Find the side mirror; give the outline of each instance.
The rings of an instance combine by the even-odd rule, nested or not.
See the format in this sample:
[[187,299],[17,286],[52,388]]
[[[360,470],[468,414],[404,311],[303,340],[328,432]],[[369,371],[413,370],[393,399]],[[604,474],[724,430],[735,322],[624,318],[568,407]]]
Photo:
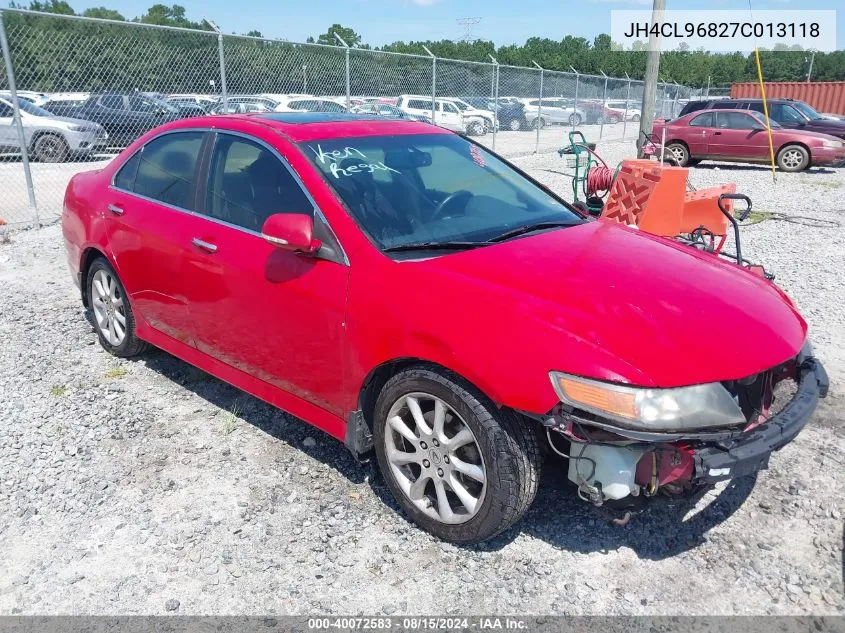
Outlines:
[[262,228],[262,237],[268,242],[279,248],[287,250],[309,254],[315,253],[322,245],[321,241],[313,237],[313,221],[311,217],[305,214],[273,214],[266,219]]

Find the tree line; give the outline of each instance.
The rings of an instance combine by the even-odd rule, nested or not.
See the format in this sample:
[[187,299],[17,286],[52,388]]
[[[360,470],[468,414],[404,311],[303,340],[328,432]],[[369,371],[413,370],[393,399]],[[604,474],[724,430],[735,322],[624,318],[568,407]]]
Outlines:
[[[220,84],[217,42],[213,36],[147,29],[129,29],[120,25],[53,19],[8,12],[5,19],[19,87],[47,91],[123,88],[169,92],[213,92]],[[398,41],[382,47],[370,47],[351,27],[335,24],[321,34],[307,39],[309,43],[337,45],[335,33],[355,49],[350,56],[353,94],[392,94],[427,90],[432,78],[427,60],[378,54],[386,52],[424,54],[423,45],[439,57],[487,63],[491,54],[502,64],[530,68],[535,61],[546,69],[568,71],[572,67],[581,73],[641,79],[645,71],[646,50],[614,51],[609,35],[601,34],[592,39],[568,35],[559,40],[531,37],[522,45],[497,46],[491,41]],[[229,92],[306,92],[341,95],[346,87],[344,51],[259,39],[263,34],[255,30],[242,34],[251,38],[226,38],[224,44]],[[693,87],[716,86],[757,79],[753,55],[741,53],[716,54],[698,50],[664,51],[659,74],[664,81]],[[180,27],[211,32],[215,26],[204,20],[192,21],[181,5],[154,4],[138,17],[128,18],[108,7],[88,8],[78,14],[66,0],[32,0],[26,7],[13,3],[9,6],[62,15],[75,15],[133,23]],[[443,64],[438,64],[438,82],[448,83],[439,93],[489,94],[491,87],[491,67]],[[764,76],[768,81],[799,81],[806,78],[811,54],[796,50],[761,51]],[[812,78],[821,81],[845,80],[845,51],[814,54]],[[535,92],[536,71],[500,71],[500,95]],[[554,92],[564,92],[564,86],[555,86]]]

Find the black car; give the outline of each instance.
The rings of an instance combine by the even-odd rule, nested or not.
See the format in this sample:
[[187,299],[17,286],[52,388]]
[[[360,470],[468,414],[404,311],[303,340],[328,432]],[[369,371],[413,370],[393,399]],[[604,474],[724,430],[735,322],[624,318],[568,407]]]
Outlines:
[[494,99],[486,97],[468,97],[461,99],[475,108],[496,112],[500,129],[504,129],[515,131],[529,128],[524,112],[525,105],[519,102],[505,101],[500,101],[496,102]]
[[[845,121],[839,121],[823,117],[810,105],[802,101],[784,98],[766,99],[770,118],[786,128],[799,129],[806,131],[822,133],[845,139]],[[760,113],[764,112],[763,101],[759,99],[711,99],[709,100],[691,101],[684,106],[679,116],[683,116],[692,112],[708,109],[739,109],[752,110]]]
[[127,94],[113,93],[92,94],[82,105],[59,101],[51,103],[49,100],[43,107],[57,116],[68,116],[98,123],[107,131],[111,144],[122,146],[128,145],[144,133],[158,125],[189,116],[178,108],[157,99],[136,93]]

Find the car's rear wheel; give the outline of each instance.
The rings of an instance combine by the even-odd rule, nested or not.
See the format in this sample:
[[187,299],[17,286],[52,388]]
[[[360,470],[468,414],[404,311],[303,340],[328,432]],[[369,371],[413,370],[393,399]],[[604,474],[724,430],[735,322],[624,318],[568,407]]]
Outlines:
[[60,136],[52,134],[44,134],[37,139],[34,145],[34,153],[37,160],[41,162],[52,163],[65,162],[69,155],[69,148],[64,139]]
[[611,116],[610,118],[609,116],[607,123],[610,124],[616,124],[619,122],[619,118],[615,116]]
[[674,142],[668,144],[665,149],[671,154],[679,166],[683,167],[687,166],[690,158],[688,148],[682,143]]
[[508,127],[511,131],[519,131],[521,128],[521,124],[520,120],[516,119],[514,119],[509,122]]
[[492,537],[510,527],[524,515],[536,495],[541,467],[541,448],[536,430],[513,412],[499,408],[454,374],[419,367],[402,371],[389,380],[378,397],[374,417],[374,438],[378,463],[392,493],[406,514],[422,528],[442,539],[458,543],[476,543]]
[[133,312],[123,286],[111,265],[103,258],[98,258],[89,267],[87,277],[88,304],[93,313],[95,327],[100,343],[105,350],[118,357],[130,357],[135,356],[147,350],[149,345],[137,337]]
[[541,117],[536,117],[532,122],[532,127],[536,129],[536,128],[540,128],[541,129],[545,127],[546,123],[545,119]]
[[569,121],[570,125],[575,126],[577,126],[581,124],[581,120],[582,120],[580,115],[576,113],[569,115]]
[[777,159],[777,163],[780,169],[786,172],[799,172],[810,166],[810,155],[805,147],[798,145],[787,145],[778,152]]
[[634,114],[631,119],[634,122],[639,122],[641,117],[637,114]]

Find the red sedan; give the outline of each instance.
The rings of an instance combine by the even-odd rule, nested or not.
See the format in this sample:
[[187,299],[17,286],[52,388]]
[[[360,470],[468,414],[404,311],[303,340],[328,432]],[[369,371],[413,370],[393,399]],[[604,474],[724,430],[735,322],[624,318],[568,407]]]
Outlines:
[[[770,150],[764,115],[753,111],[720,109],[695,112],[667,122],[655,122],[653,130],[657,138],[661,138],[665,130],[666,150],[672,153],[681,166],[695,165],[702,160],[766,163],[770,161]],[[788,172],[801,171],[811,166],[837,165],[845,161],[845,142],[830,135],[784,128],[774,121],[770,120],[776,163],[781,170]]]
[[[544,454],[552,449],[569,457],[569,477],[592,503],[633,503],[662,490],[676,495],[765,467],[770,453],[788,443],[808,421],[828,382],[807,341],[807,326],[787,297],[773,284],[737,266],[678,243],[586,217],[507,162],[469,140],[428,124],[350,115],[270,113],[189,119],[162,126],[137,140],[104,169],[76,175],[68,185],[62,222],[69,263],[104,349],[120,357],[135,356],[152,344],[330,433],[364,460],[374,451],[387,483],[406,514],[437,536],[457,542],[478,542],[509,528],[525,513],[536,493]],[[773,408],[776,386],[784,380],[798,383],[793,397]],[[715,341],[724,354],[691,354],[690,341]]]

